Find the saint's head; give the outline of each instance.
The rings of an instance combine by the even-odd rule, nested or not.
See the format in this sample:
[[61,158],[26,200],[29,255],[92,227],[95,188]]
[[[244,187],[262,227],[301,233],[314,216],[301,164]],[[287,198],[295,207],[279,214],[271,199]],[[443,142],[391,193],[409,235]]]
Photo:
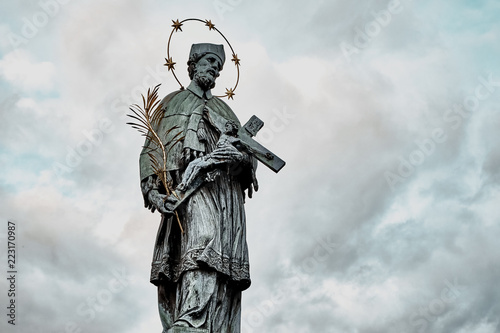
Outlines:
[[207,43],[201,43],[192,45],[188,62],[188,71],[190,79],[194,81],[202,90],[206,91],[212,89],[215,85],[215,81],[223,67],[225,60],[225,55],[223,45],[219,45]]

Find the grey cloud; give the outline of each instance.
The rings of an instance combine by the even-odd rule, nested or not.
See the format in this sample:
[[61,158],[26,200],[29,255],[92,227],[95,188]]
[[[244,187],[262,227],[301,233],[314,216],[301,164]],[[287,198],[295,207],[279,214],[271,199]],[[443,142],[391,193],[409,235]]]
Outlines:
[[[498,329],[495,283],[498,279],[495,210],[492,203],[498,190],[497,117],[485,118],[479,114],[465,120],[456,131],[443,118],[444,111],[474,91],[477,63],[468,67],[463,57],[445,50],[447,36],[434,32],[435,24],[416,14],[424,10],[417,2],[397,16],[354,64],[345,64],[337,45],[343,40],[352,41],[354,26],[361,26],[371,19],[371,11],[386,7],[386,0],[363,4],[334,1],[305,4],[281,1],[270,4],[242,2],[224,15],[224,20],[217,24],[244,30],[245,36],[259,36],[267,52],[259,61],[243,58],[241,89],[232,105],[243,120],[256,113],[270,129],[276,111],[287,110],[294,115],[266,144],[287,161],[287,166],[277,175],[259,168],[261,190],[247,203],[248,229],[253,285],[244,295],[243,323],[278,291],[286,294],[269,315],[260,312],[264,320],[254,331],[271,332],[417,332],[420,326],[411,324],[412,317],[433,332],[478,332],[483,321]],[[113,109],[113,102],[142,82],[148,67],[163,60],[153,44],[164,43],[157,26],[170,27],[169,4],[157,4],[156,10],[165,10],[166,22],[150,23],[151,9],[142,3],[124,4],[96,3],[73,9],[59,19],[64,28],[58,46],[60,59],[54,61],[62,82],[60,99],[39,104],[44,111],[39,114],[27,107],[7,117],[1,125],[2,144],[21,156],[20,151],[35,151],[47,161],[64,161],[67,151],[66,140],[73,149],[87,139],[83,132],[93,130],[103,117],[109,118],[115,127],[55,188],[40,180],[36,184],[40,197],[25,190],[14,192],[2,184],[2,210],[24,223],[25,280],[40,278],[31,285],[21,285],[33,295],[23,301],[24,332],[32,332],[41,319],[55,325],[43,327],[57,331],[70,319],[92,332],[133,331],[134,324],[146,322],[153,300],[141,296],[152,290],[146,279],[158,217],[143,209],[139,190],[137,160],[142,140]],[[98,292],[111,277],[108,267],[127,267],[140,282],[124,290],[89,324],[74,309]],[[387,170],[396,171],[400,156],[406,157],[439,126],[449,137],[392,192],[383,175]],[[281,62],[289,61],[294,56],[328,62],[341,61],[341,66],[324,67],[314,99],[303,92],[312,83],[297,75],[291,82],[277,69]],[[429,320],[419,314],[420,308],[428,309],[455,277],[464,291]],[[115,226],[118,235],[105,235],[114,240],[96,239],[95,229]],[[13,134],[17,123],[31,136],[21,143]],[[406,213],[389,224],[383,225],[395,206]],[[496,94],[483,105],[494,116]],[[484,148],[484,158],[474,149],[474,141]],[[175,89],[173,85],[165,84],[164,92]],[[81,109],[64,109],[72,103]],[[127,102],[119,105],[127,113]],[[120,211],[114,221],[110,214]],[[348,295],[347,289],[359,290]]]

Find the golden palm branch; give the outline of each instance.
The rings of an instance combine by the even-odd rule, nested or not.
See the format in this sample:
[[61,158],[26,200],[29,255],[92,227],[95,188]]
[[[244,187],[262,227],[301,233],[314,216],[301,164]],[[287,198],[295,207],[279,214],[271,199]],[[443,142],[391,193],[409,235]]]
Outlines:
[[[167,196],[173,193],[177,198],[177,195],[174,190],[172,181],[168,179],[166,170],[167,156],[171,149],[178,143],[184,139],[181,131],[175,134],[169,141],[164,144],[156,131],[158,129],[160,122],[163,117],[163,111],[158,94],[159,84],[152,89],[148,89],[147,98],[142,95],[143,107],[135,104],[130,107],[132,114],[126,114],[136,121],[126,123],[138,131],[147,139],[144,148],[150,150],[146,152],[150,160],[153,171],[161,181],[166,191]],[[165,133],[165,137],[174,130],[179,129],[179,126],[174,126]],[[162,157],[160,162],[154,152],[160,149]],[[181,231],[183,231],[177,212],[175,212]],[[147,143],[151,143],[155,146],[151,147]],[[169,147],[168,150],[164,147]]]

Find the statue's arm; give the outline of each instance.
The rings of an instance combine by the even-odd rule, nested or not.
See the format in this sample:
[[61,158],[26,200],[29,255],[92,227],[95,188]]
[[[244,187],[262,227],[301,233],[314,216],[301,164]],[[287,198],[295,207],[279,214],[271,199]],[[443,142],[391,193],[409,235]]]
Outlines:
[[199,177],[204,177],[213,170],[227,164],[227,172],[238,178],[242,186],[243,191],[248,190],[248,195],[251,199],[254,190],[258,191],[258,182],[256,176],[257,160],[247,151],[241,151],[230,143],[225,145],[220,145],[213,151],[201,157],[195,159],[190,162],[183,175],[182,181],[176,189],[185,192],[192,186],[196,186],[196,179]]
[[153,204],[151,199],[149,199],[149,195],[155,188],[156,181],[155,176],[149,176],[141,181],[141,190],[144,200],[144,207],[154,212],[156,208]]

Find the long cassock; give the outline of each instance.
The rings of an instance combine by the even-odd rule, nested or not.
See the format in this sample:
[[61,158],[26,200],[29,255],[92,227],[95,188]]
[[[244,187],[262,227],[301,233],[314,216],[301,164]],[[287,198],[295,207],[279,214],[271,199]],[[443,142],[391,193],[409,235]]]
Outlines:
[[[181,233],[175,216],[163,217],[158,232],[154,251],[150,282],[158,286],[160,315],[165,333],[172,325],[185,324],[211,332],[226,333],[239,333],[241,292],[250,286],[249,263],[246,239],[244,203],[244,190],[250,186],[252,179],[252,165],[251,161],[235,167],[222,166],[212,172],[213,179],[197,189],[177,211],[185,233]],[[169,149],[166,168],[175,186],[181,182],[183,173],[190,161],[214,150],[221,132],[211,120],[210,114],[230,120],[241,126],[235,114],[221,99],[212,96],[210,91],[203,92],[193,81],[188,88],[170,94],[161,101],[164,115],[156,131]],[[155,177],[147,151],[155,146],[146,141],[140,160],[141,185],[146,207],[150,206],[147,195],[152,188],[164,190]],[[179,131],[185,138],[173,146],[168,144]]]

